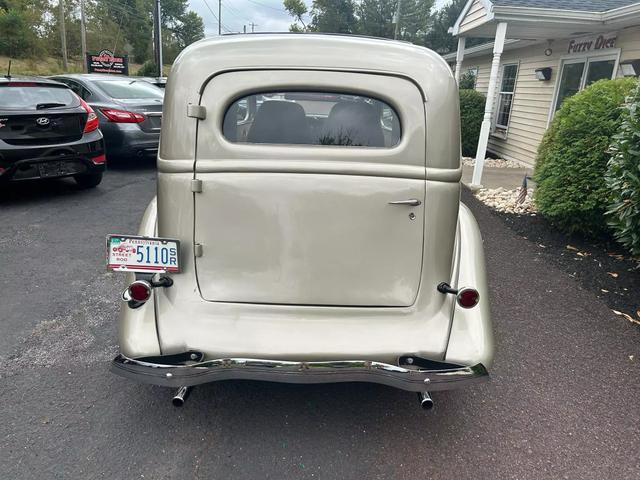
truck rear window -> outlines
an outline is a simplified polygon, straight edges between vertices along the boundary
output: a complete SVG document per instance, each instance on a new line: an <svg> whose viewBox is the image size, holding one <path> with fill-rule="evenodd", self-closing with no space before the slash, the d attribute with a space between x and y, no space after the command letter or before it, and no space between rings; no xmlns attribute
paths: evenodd
<svg viewBox="0 0 640 480"><path fill-rule="evenodd" d="M328 92L275 92L255 94L238 99L226 111L223 124L223 134L227 140L237 143L264 144L341 146L346 147L367 147L390 148L399 143L401 132L399 117L394 109L384 102L370 97Z"/></svg>
<svg viewBox="0 0 640 480"><path fill-rule="evenodd" d="M65 87L50 86L34 84L28 85L15 85L9 84L0 86L0 110L29 110L71 107L75 107L80 105L79 100L73 92Z"/></svg>

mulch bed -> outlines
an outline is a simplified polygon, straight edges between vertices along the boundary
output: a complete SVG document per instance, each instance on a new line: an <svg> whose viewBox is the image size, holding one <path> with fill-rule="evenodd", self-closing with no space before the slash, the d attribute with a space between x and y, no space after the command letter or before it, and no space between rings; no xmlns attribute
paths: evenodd
<svg viewBox="0 0 640 480"><path fill-rule="evenodd" d="M579 282L583 288L592 292L621 317L640 325L640 259L631 257L612 239L604 239L596 241L576 235L568 235L560 232L542 217L501 213L491 210L498 216L514 231L520 236L535 244L541 256Z"/></svg>

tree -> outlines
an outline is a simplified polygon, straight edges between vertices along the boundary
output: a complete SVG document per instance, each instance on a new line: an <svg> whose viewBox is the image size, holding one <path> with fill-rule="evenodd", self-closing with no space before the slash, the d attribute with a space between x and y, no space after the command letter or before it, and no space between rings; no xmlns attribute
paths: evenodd
<svg viewBox="0 0 640 480"><path fill-rule="evenodd" d="M284 0L283 4L285 9L294 19L294 23L290 25L289 30L292 32L302 32L307 30L307 26L304 21L303 16L308 13L308 9L305 3L301 0Z"/></svg>
<svg viewBox="0 0 640 480"><path fill-rule="evenodd" d="M14 9L0 10L0 53L12 57L16 57L27 56L29 52L35 43L36 36L29 26L24 14Z"/></svg>
<svg viewBox="0 0 640 480"><path fill-rule="evenodd" d="M389 0L361 0L356 9L358 18L358 25L357 32L362 35L389 38L393 38L395 27L393 21L397 8L397 0L387 1Z"/></svg>
<svg viewBox="0 0 640 480"><path fill-rule="evenodd" d="M314 0L312 4L311 15L312 16L311 27L313 31L333 33L355 33L356 29L356 20L354 12L355 8L354 4L352 0Z"/></svg>
<svg viewBox="0 0 640 480"><path fill-rule="evenodd" d="M204 23L202 18L197 13L190 11L182 16L181 23L177 28L178 45L182 49L195 42L203 38L204 38Z"/></svg>
<svg viewBox="0 0 640 480"><path fill-rule="evenodd" d="M40 54L44 45L39 34L42 27L44 13L48 4L47 0L0 0L0 54L17 57L26 57Z"/></svg>
<svg viewBox="0 0 640 480"><path fill-rule="evenodd" d="M401 0L399 34L398 39L411 42L420 45L424 45L431 21L431 12L433 8L434 0Z"/></svg>
<svg viewBox="0 0 640 480"><path fill-rule="evenodd" d="M425 38L424 45L433 50L441 54L452 52L456 50L458 41L457 39L447 31L454 25L468 0L452 0L451 2L440 9L432 16L430 28ZM468 38L466 42L466 47L480 44L489 40L473 38Z"/></svg>

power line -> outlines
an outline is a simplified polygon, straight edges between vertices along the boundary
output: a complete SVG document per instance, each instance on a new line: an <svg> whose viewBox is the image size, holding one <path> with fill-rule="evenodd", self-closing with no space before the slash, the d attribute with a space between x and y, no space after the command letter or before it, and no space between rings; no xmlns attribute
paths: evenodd
<svg viewBox="0 0 640 480"><path fill-rule="evenodd" d="M237 17L241 18L247 21L251 21L251 19L246 16L241 12L237 9L229 4L230 3L224 3L223 1L223 7L224 7Z"/></svg>
<svg viewBox="0 0 640 480"><path fill-rule="evenodd" d="M288 15L289 15L287 11L283 9L264 4L254 0L246 0L249 2L262 7L267 8L284 13Z"/></svg>

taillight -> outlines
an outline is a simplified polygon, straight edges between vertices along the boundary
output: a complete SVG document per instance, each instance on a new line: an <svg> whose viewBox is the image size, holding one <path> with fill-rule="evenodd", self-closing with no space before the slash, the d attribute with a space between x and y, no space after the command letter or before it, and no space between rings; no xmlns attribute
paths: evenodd
<svg viewBox="0 0 640 480"><path fill-rule="evenodd" d="M100 108L100 110L107 118L110 122L123 123L140 123L144 121L146 117L140 113L110 108Z"/></svg>
<svg viewBox="0 0 640 480"><path fill-rule="evenodd" d="M137 280L128 286L127 291L130 300L133 300L139 302L146 302L151 297L152 288L149 282L142 280Z"/></svg>
<svg viewBox="0 0 640 480"><path fill-rule="evenodd" d="M457 302L462 308L469 309L475 307L479 302L479 293L477 290L470 288L462 288L457 294Z"/></svg>
<svg viewBox="0 0 640 480"><path fill-rule="evenodd" d="M101 164L105 163L106 159L106 155L104 154L102 154L95 157L92 157L91 160L94 164Z"/></svg>
<svg viewBox="0 0 640 480"><path fill-rule="evenodd" d="M83 132L86 133L94 131L98 128L99 124L98 118L92 107L87 104L81 97L80 101L83 108L88 114L86 123Z"/></svg>

